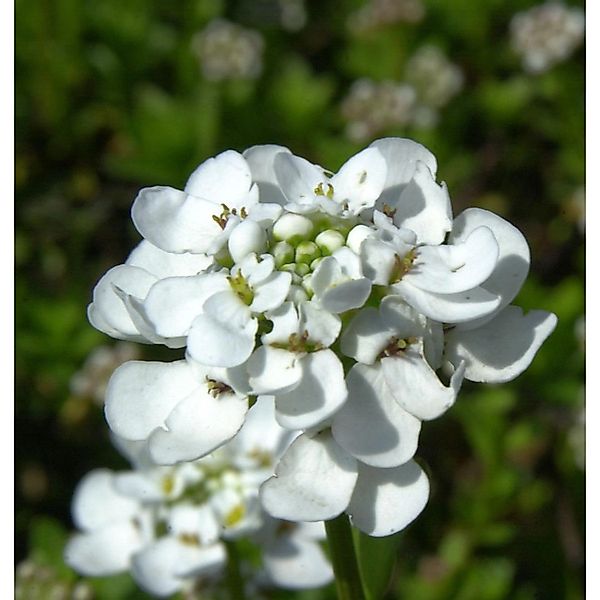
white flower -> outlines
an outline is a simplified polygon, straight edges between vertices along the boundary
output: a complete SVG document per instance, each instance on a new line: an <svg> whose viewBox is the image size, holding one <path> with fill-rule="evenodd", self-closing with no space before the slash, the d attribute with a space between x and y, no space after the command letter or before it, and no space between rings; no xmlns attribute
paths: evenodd
<svg viewBox="0 0 600 600"><path fill-rule="evenodd" d="M277 216L280 210L278 206L258 203L258 186L253 184L250 169L244 157L235 151L229 150L204 162L192 173L183 191L161 186L143 189L138 195L132 208L132 219L138 230L145 239L164 251L174 253L201 253L216 254L226 243L236 225L247 218L260 223L268 222Z"/></svg>
<svg viewBox="0 0 600 600"><path fill-rule="evenodd" d="M354 525L367 534L378 537L393 534L407 526L423 510L429 495L428 479L420 467L412 460L397 467L381 469L369 466L359 462L339 446L329 432L325 430L313 436L304 433L294 441L279 463L275 475L261 486L261 499L264 507L274 517L295 521L316 521L333 519L344 511L349 514Z"/></svg>
<svg viewBox="0 0 600 600"><path fill-rule="evenodd" d="M360 259L350 248L345 246L335 251L332 256L323 258L315 269L310 280L310 285L314 293L314 297L324 309L333 313L342 313L362 306L369 297L371 290L371 281L363 276Z"/></svg>
<svg viewBox="0 0 600 600"><path fill-rule="evenodd" d="M446 332L445 356L455 365L462 361L466 363L465 377L471 381L495 383L510 381L523 372L530 364L541 345L554 329L558 321L555 315L539 309L524 314L520 307L509 305L517 294L528 273L530 258L529 248L523 235L512 225L497 215L481 209L466 209L455 221L451 238L457 241L466 238L481 226L486 226L493 230L499 245L499 257L497 266L480 287L500 296L500 304L492 314L460 324Z"/></svg>
<svg viewBox="0 0 600 600"><path fill-rule="evenodd" d="M583 38L585 26L585 17L583 11L578 7L568 7L560 2L550 1L514 15L510 24L511 43L515 51L522 57L523 67L526 71L534 73L544 72L556 64L567 59L580 44Z"/></svg>
<svg viewBox="0 0 600 600"><path fill-rule="evenodd" d="M295 523L267 518L263 529L255 537L262 547L263 551L262 557L266 578L279 587L290 589L303 589L320 587L331 582L334 576L332 568L319 542L325 539L325 530L322 522L307 523Z"/></svg>
<svg viewBox="0 0 600 600"><path fill-rule="evenodd" d="M114 474L106 469L98 469L87 474L77 487L73 498L72 511L74 523L82 532L72 537L67 544L64 551L65 561L73 568L86 575L93 576L110 575L125 571L129 568L131 556L142 548L152 537L149 525L149 513L134 499L120 495L114 487Z"/></svg>
<svg viewBox="0 0 600 600"><path fill-rule="evenodd" d="M315 426L335 413L348 396L341 361L329 347L338 336L341 326L340 318L308 302L302 302L297 310L291 302L287 302L278 309L266 314L273 324L273 331L262 336L263 345L254 352L247 364L250 386L255 393L275 395L276 419L282 426L292 429L303 429Z"/></svg>
<svg viewBox="0 0 600 600"><path fill-rule="evenodd" d="M322 586L332 578L331 568L317 542L323 535L313 527L280 522L264 515L258 501L258 486L272 473L273 465L292 440L293 434L276 424L272 400L266 397L257 400L238 436L231 442L202 460L164 467L139 459L144 449L117 439L119 447L138 464L135 470L116 473L101 469L90 473L78 487L73 503L73 515L76 525L85 531L72 537L65 552L67 562L82 574L103 575L129 570L140 587L152 595L166 596L190 587L196 578L218 578L222 573L227 558L222 540L248 535L264 550L266 571L275 583L297 588ZM303 582L300 576L301 571L309 577Z"/></svg>
<svg viewBox="0 0 600 600"><path fill-rule="evenodd" d="M474 229L467 238L459 243L444 245L414 245L414 235L410 230L398 229L390 223L386 223L386 217L376 211L374 217L379 229L363 241L360 247L364 273L376 284L390 287L390 293L399 295L420 312L428 317L441 322L456 323L473 319L492 313L499 305L500 299L479 286L488 278L495 268L498 258L498 245L492 231L484 226Z"/></svg>
<svg viewBox="0 0 600 600"><path fill-rule="evenodd" d="M379 151L374 148L368 148L353 157L342 166L339 172L330 178L323 169L300 157L284 152L278 153L274 158L273 166L277 181L287 201L286 210L298 213L309 213L320 211L334 215L357 215L366 208L372 207L382 191L386 177L387 169L385 162Z"/></svg>
<svg viewBox="0 0 600 600"><path fill-rule="evenodd" d="M123 264L109 271L97 285L89 312L92 323L115 337L186 348L186 359L168 363L132 361L118 368L107 387L107 422L142 473L118 477L120 491L161 503L201 497L228 538L256 530L263 522L257 492L292 437L297 436L261 490L262 504L272 516L288 520L319 521L347 512L357 528L379 537L401 530L420 513L428 500L428 479L414 460L422 422L437 418L454 405L463 380L504 382L523 372L555 325L557 317L540 310L526 314L511 304L529 272L529 248L521 233L502 218L480 209L469 209L453 220L448 190L436 182L436 159L426 148L408 139L379 139L347 161L335 175L276 145L255 146L240 154L229 150L206 162L192 174L184 192L163 188L143 191L134 204L133 219L145 239ZM176 564L192 565L199 549L181 548L181 540L161 541L137 562L139 572L153 573L156 560L168 566L171 588L192 571L173 571ZM277 428L278 450L263 450L252 422L264 412ZM273 574L282 581L288 567L292 588L298 564L274 553ZM317 546L287 538L278 545L302 556L319 556ZM151 464L174 465L167 492L162 489L164 472L152 470ZM188 512L182 508L161 518L187 522ZM329 572L321 563L315 582ZM258 448L248 452L249 439Z"/></svg>
<svg viewBox="0 0 600 600"><path fill-rule="evenodd" d="M202 31L195 35L192 41L192 48L199 60L201 69L205 78L212 81L219 81L233 79L254 79L260 75L262 68L262 55L264 44L261 34L257 31L247 29L224 19L213 19Z"/></svg>
<svg viewBox="0 0 600 600"><path fill-rule="evenodd" d="M242 426L248 407L248 399L235 382L236 373L225 369L207 368L189 359L170 363L131 361L124 364L115 371L107 386L105 414L112 431L123 438L134 441L148 441L149 450L153 460L160 464L172 464L180 461L193 460L210 452L230 439Z"/></svg>

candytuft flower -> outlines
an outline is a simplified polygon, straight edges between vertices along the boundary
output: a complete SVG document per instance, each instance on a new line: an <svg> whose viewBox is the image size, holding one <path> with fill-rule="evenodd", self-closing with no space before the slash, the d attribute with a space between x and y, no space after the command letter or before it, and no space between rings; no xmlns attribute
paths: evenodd
<svg viewBox="0 0 600 600"><path fill-rule="evenodd" d="M254 146L241 154L229 149L196 168L183 191L161 186L140 191L131 214L144 239L124 264L111 269L98 283L88 312L94 326L114 337L187 349L183 358L170 363L131 361L118 368L107 388L106 417L113 432L132 443L143 445L153 462L178 469L244 440L248 419L268 405L275 423L295 441L280 455L270 455L259 498L268 513L284 521L323 521L347 512L355 526L371 536L387 536L404 528L426 507L430 482L415 459L422 422L440 417L454 405L464 379L482 382L506 382L524 371L556 324L556 316L542 311L524 312L512 304L527 275L530 259L527 241L513 225L491 212L473 207L454 217L447 187L436 181L437 160L425 147L411 140L388 138L375 141L333 173L277 145ZM219 490L219 520L231 531L252 527L252 511L235 485ZM272 537L277 548L297 547L316 557L320 552L306 540ZM269 564L282 582L286 561L275 556ZM165 541L142 564L160 563Z"/></svg>

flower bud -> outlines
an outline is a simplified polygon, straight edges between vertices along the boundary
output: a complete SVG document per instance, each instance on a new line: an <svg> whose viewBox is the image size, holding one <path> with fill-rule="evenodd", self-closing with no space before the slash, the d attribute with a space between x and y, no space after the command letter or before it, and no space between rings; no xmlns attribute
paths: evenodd
<svg viewBox="0 0 600 600"><path fill-rule="evenodd" d="M320 232L315 239L316 244L318 245L321 251L321 254L325 256L333 254L334 251L345 245L345 237L338 231L330 229Z"/></svg>
<svg viewBox="0 0 600 600"><path fill-rule="evenodd" d="M350 231L346 240L346 245L357 254L360 254L360 248L362 243L373 231L372 229L364 225L357 225Z"/></svg>
<svg viewBox="0 0 600 600"><path fill-rule="evenodd" d="M276 267L280 267L285 264L293 262L294 258L294 249L292 245L285 241L280 241L275 244L271 250L271 254L273 255L275 262Z"/></svg>
<svg viewBox="0 0 600 600"><path fill-rule="evenodd" d="M303 240L309 239L313 231L314 226L311 220L304 216L293 213L286 213L276 221L273 227L273 235L275 239L287 241L294 245Z"/></svg>
<svg viewBox="0 0 600 600"><path fill-rule="evenodd" d="M310 268L308 264L306 263L300 263L296 263L296 265L295 271L298 275L302 276L306 275L310 272Z"/></svg>
<svg viewBox="0 0 600 600"><path fill-rule="evenodd" d="M309 264L321 255L319 248L315 242L309 241L304 241L297 245L295 256L295 261L298 263L304 263Z"/></svg>

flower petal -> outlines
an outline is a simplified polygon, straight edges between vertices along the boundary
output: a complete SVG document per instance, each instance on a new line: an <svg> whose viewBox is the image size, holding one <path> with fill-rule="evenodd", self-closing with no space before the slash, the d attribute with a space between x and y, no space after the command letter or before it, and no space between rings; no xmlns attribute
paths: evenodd
<svg viewBox="0 0 600 600"><path fill-rule="evenodd" d="M184 192L169 187L155 186L156 187L141 189L132 206L132 219L140 234L154 245L167 252L182 253L186 252L203 253L215 250L213 243L222 237L223 231L212 217L221 215L223 209L218 203L188 195ZM223 238L222 242L216 249L217 251L227 238Z"/></svg>
<svg viewBox="0 0 600 600"><path fill-rule="evenodd" d="M165 420L166 429L156 429L149 439L149 451L155 463L164 465L197 459L211 452L232 438L239 430L244 422L244 418L248 410L248 399L232 393L221 393L215 398L209 393L206 385L201 385L195 391L177 405Z"/></svg>
<svg viewBox="0 0 600 600"><path fill-rule="evenodd" d="M333 351L327 349L308 354L301 359L302 376L297 386L287 393L277 393L275 402L276 408L276 420L284 427L291 429L306 429L314 426L323 421L337 411L347 398L347 392L342 364Z"/></svg>
<svg viewBox="0 0 600 600"><path fill-rule="evenodd" d="M145 541L138 528L130 521L125 520L105 527L99 530L88 533L74 535L68 542L64 551L64 559L66 563L80 574L93 577L113 575L125 571L129 568L132 555L144 546Z"/></svg>
<svg viewBox="0 0 600 600"><path fill-rule="evenodd" d="M128 265L119 265L110 269L97 283L93 292L93 300L88 310L91 323L103 331L102 325L106 325L108 330L118 332L121 339L135 338L140 335L120 297L116 292L117 288L137 297L144 298L153 284L157 281L156 277L143 269Z"/></svg>
<svg viewBox="0 0 600 600"><path fill-rule="evenodd" d="M311 163L303 158L291 154L283 153L278 153L274 159L274 168L277 180L280 187L288 202L301 205L314 206L315 210L319 206L316 200L314 190L320 184L327 185L327 178L321 169Z"/></svg>
<svg viewBox="0 0 600 600"><path fill-rule="evenodd" d="M373 142L369 147L378 149L385 159L387 166L387 174L385 186L380 198L377 203L377 208L381 210L384 203L394 207L396 204L401 192L414 176L418 161L423 162L434 177L436 173L437 167L435 156L420 144L408 139L398 138L383 138Z"/></svg>
<svg viewBox="0 0 600 600"><path fill-rule="evenodd" d="M425 359L422 346L416 351L409 347L402 355L383 358L381 362L382 369L385 380L395 400L402 408L421 420L430 420L438 417L454 404L458 392L462 383L465 368L464 363L457 364L457 368L452 377L449 387L444 386Z"/></svg>
<svg viewBox="0 0 600 600"><path fill-rule="evenodd" d="M276 586L288 589L305 589L323 586L333 580L333 573L332 568L325 554L317 542L302 539L292 534L279 537L263 548L263 564L269 578Z"/></svg>
<svg viewBox="0 0 600 600"><path fill-rule="evenodd" d="M177 254L171 252L167 252L155 246L146 240L142 240L130 254L126 260L126 264L144 269L158 278L163 279L168 277L187 276L193 276L199 274L212 265L214 261L213 257L202 254L183 253Z"/></svg>
<svg viewBox="0 0 600 600"><path fill-rule="evenodd" d="M221 273L212 273L191 277L170 277L159 281L152 287L144 301L144 308L146 315L154 327L157 334L167 338L172 337L186 336L194 319L203 311L203 306L208 298L220 291L231 289L226 276Z"/></svg>
<svg viewBox="0 0 600 600"><path fill-rule="evenodd" d="M387 386L380 366L367 366L359 363L352 368L347 377L348 400L335 416L332 425L332 433L336 441L350 454L364 463L380 467L393 467L405 463L416 453L421 425L420 421L398 405Z"/></svg>
<svg viewBox="0 0 600 600"><path fill-rule="evenodd" d="M409 229L416 233L418 244L441 244L444 240L446 233L452 229L452 210L449 195L445 184L439 185L435 182L434 176L426 164L418 160L412 179L402 191L396 204L391 205L395 210L393 221L396 226Z"/></svg>
<svg viewBox="0 0 600 600"><path fill-rule="evenodd" d="M324 309L333 313L342 313L355 308L359 308L364 305L370 294L371 290L371 281L366 278L343 281L326 290L324 294L320 297L320 302Z"/></svg>
<svg viewBox="0 0 600 600"><path fill-rule="evenodd" d="M294 388L300 380L303 372L299 360L302 356L284 349L267 346L258 347L247 362L247 369L250 376L249 382L254 394L284 393Z"/></svg>
<svg viewBox="0 0 600 600"><path fill-rule="evenodd" d="M138 503L118 492L114 484L115 473L107 469L97 469L87 473L77 486L73 497L72 508L72 514L75 525L79 528L88 531L104 527L115 521L122 521L134 516L139 510Z"/></svg>
<svg viewBox="0 0 600 600"><path fill-rule="evenodd" d="M262 505L268 513L275 517L292 521L317 521L330 519L335 517L345 510L352 495L358 474L356 460L345 452L334 440L329 432L324 431L311 438L304 434L297 438L283 456L276 469L276 474L262 485L260 493Z"/></svg>
<svg viewBox="0 0 600 600"><path fill-rule="evenodd" d="M479 227L471 232L463 242L454 245L426 246L417 249L417 256L409 272L404 276L404 280L423 290L441 294L448 294L460 292L472 289L481 284L492 274L496 266L498 258L498 244L491 230L486 227Z"/></svg>
<svg viewBox="0 0 600 600"><path fill-rule="evenodd" d="M292 279L290 273L286 272L274 272L269 277L254 288L254 298L250 307L251 310L258 313L274 309L281 305L284 301L289 291Z"/></svg>
<svg viewBox="0 0 600 600"><path fill-rule="evenodd" d="M390 339L391 333L377 310L372 307L366 307L358 313L345 329L341 338L341 350L345 355L353 358L358 362L370 365L374 363L379 355L384 349Z"/></svg>
<svg viewBox="0 0 600 600"><path fill-rule="evenodd" d="M189 332L188 339L188 351L191 357L201 363L209 366L228 367L233 367L241 364L247 360L253 351L258 324L256 319L249 319L244 326L240 328L239 323L218 320L212 315L203 314L196 317Z"/></svg>
<svg viewBox="0 0 600 600"><path fill-rule="evenodd" d="M212 573L222 568L226 559L224 547L220 544L204 547L191 544L185 544L174 537L168 536L160 539L154 543L147 546L133 557L131 572L134 579L143 590L151 594L159 596L167 596L176 592L182 588L184 583L184 576L181 572L208 573Z"/></svg>
<svg viewBox="0 0 600 600"><path fill-rule="evenodd" d="M426 505L429 495L429 483L426 475L416 462L412 461L395 468L381 469L360 465L358 479L355 490L347 510L353 524L366 534L376 537L391 535L403 529L417 517Z"/></svg>
<svg viewBox="0 0 600 600"><path fill-rule="evenodd" d="M362 266L364 274L376 285L388 285L395 267L397 258L397 254L395 248L390 244L375 238L365 238L360 247Z"/></svg>
<svg viewBox="0 0 600 600"><path fill-rule="evenodd" d="M454 221L452 231L449 237L449 243L464 241L477 227L485 226L492 230L499 246L499 254L496 266L492 274L482 283L482 287L491 293L499 295L502 299L496 313L509 304L516 296L528 274L530 262L530 253L528 244L522 233L510 223L501 217L489 211L477 208L469 208L461 213ZM482 321L467 324L471 328L482 324Z"/></svg>
<svg viewBox="0 0 600 600"><path fill-rule="evenodd" d="M291 154L289 149L282 146L268 144L254 146L244 151L243 155L247 162L250 168L253 181L257 183L259 188L261 203L274 203L282 205L285 204L286 200L279 186L274 168L274 162L276 155L282 152Z"/></svg>
<svg viewBox="0 0 600 600"><path fill-rule="evenodd" d="M109 426L119 436L132 440L144 440L158 427L162 427L166 418L177 404L195 390L200 385L193 375L193 371L185 360L170 363L135 361L129 361L117 368L111 377L107 386L105 412Z"/></svg>
<svg viewBox="0 0 600 600"><path fill-rule="evenodd" d="M357 215L365 208L370 208L374 206L376 200L380 195L386 182L387 170L386 162L381 153L375 148L367 148L350 158L332 178L330 182L334 189L335 201L347 205L349 210L352 214Z"/></svg>
<svg viewBox="0 0 600 600"><path fill-rule="evenodd" d="M273 458L279 458L284 449L291 441L294 434L277 423L275 416L274 398L270 396L259 396L257 400L247 413L244 424L229 446L235 448L235 463L244 468L257 468L257 460L261 460L266 456Z"/></svg>
<svg viewBox="0 0 600 600"><path fill-rule="evenodd" d="M393 293L401 295L406 302L431 319L445 323L458 323L481 317L494 312L499 304L500 298L479 287L467 291L454 294L437 294L422 290L403 280L392 286Z"/></svg>
<svg viewBox="0 0 600 600"><path fill-rule="evenodd" d="M299 308L300 317L299 324L299 331L304 332L308 332L308 339L313 342L317 342L321 344L325 347L329 347L337 338L341 329L341 321L339 316L321 308L312 302L302 302Z"/></svg>
<svg viewBox="0 0 600 600"><path fill-rule="evenodd" d="M497 383L509 381L521 374L531 363L540 346L555 328L557 321L556 315L540 310L533 310L524 315L522 308L515 306L508 306L490 321L477 329L465 330L454 328L446 333L446 356L453 364L457 364L462 360L466 361L465 377L471 381Z"/></svg>
<svg viewBox="0 0 600 600"><path fill-rule="evenodd" d="M228 150L214 157L207 160L198 166L190 176L184 190L188 194L201 198L205 198L219 205L223 203L230 208L241 208L241 204L248 194L252 183L252 179L250 169L244 157L239 152Z"/></svg>

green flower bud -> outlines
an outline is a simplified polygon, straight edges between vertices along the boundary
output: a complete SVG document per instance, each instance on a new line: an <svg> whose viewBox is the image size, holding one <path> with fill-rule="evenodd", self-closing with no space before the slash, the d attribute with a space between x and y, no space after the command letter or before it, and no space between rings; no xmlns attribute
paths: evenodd
<svg viewBox="0 0 600 600"><path fill-rule="evenodd" d="M295 261L298 263L304 263L309 264L315 259L321 256L321 253L316 243L311 241L304 241L299 243L296 249L295 256Z"/></svg>
<svg viewBox="0 0 600 600"><path fill-rule="evenodd" d="M303 240L308 240L313 232L314 226L311 220L305 216L292 213L286 213L279 218L275 223L273 227L273 237L277 240L283 240L287 241L293 245L297 244Z"/></svg>
<svg viewBox="0 0 600 600"><path fill-rule="evenodd" d="M303 278L296 273L296 263L289 263L281 266L278 270L291 273L292 277L292 283L296 284L300 284Z"/></svg>
<svg viewBox="0 0 600 600"><path fill-rule="evenodd" d="M276 243L271 250L271 254L274 256L275 264L278 268L287 263L290 263L294 261L294 249L292 245L285 241L281 241Z"/></svg>
<svg viewBox="0 0 600 600"><path fill-rule="evenodd" d="M329 229L319 233L315 239L316 244L319 246L322 255L327 256L332 254L336 250L345 245L345 237L338 231Z"/></svg>
<svg viewBox="0 0 600 600"><path fill-rule="evenodd" d="M296 263L296 267L295 271L298 275L302 276L306 275L310 272L310 268L308 264L304 263Z"/></svg>

